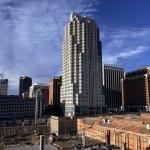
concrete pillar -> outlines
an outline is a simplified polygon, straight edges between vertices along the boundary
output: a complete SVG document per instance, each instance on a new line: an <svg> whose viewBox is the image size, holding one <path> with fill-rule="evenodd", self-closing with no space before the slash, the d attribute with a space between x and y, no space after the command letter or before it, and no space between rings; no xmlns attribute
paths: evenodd
<svg viewBox="0 0 150 150"><path fill-rule="evenodd" d="M116 145L116 131L114 129L114 145Z"/></svg>
<svg viewBox="0 0 150 150"><path fill-rule="evenodd" d="M124 140L122 144L122 148L120 149L125 150L126 150L126 134L125 132L124 139Z"/></svg>
<svg viewBox="0 0 150 150"><path fill-rule="evenodd" d="M137 138L136 141L137 139L136 144L136 150L140 149L138 148L139 146L139 136L137 134Z"/></svg>
<svg viewBox="0 0 150 150"><path fill-rule="evenodd" d="M40 150L44 150L44 136L42 135L40 135Z"/></svg>
<svg viewBox="0 0 150 150"><path fill-rule="evenodd" d="M82 140L83 148L85 148L86 144L85 133L84 131L82 134Z"/></svg>
<svg viewBox="0 0 150 150"><path fill-rule="evenodd" d="M146 150L150 150L150 136L147 136L147 146Z"/></svg>
<svg viewBox="0 0 150 150"><path fill-rule="evenodd" d="M122 146L121 150L126 150L126 143L123 143Z"/></svg>
<svg viewBox="0 0 150 150"><path fill-rule="evenodd" d="M110 145L110 130L107 130L106 133L106 145Z"/></svg>

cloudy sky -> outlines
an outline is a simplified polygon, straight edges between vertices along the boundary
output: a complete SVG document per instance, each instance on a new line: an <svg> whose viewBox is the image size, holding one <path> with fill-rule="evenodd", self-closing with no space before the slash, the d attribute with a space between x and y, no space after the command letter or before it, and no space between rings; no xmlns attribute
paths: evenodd
<svg viewBox="0 0 150 150"><path fill-rule="evenodd" d="M106 63L115 64L125 68L125 71L129 71L141 67L150 66L150 0L0 0L0 72L5 72L5 78L9 78L9 94L17 94L18 90L18 78L25 75L33 77L33 83L40 82L48 83L50 78L57 75L61 75L61 50L63 38L63 30L65 25L68 21L71 12L78 12L82 15L87 15L93 18L99 26L101 39L103 46L103 62Z"/></svg>

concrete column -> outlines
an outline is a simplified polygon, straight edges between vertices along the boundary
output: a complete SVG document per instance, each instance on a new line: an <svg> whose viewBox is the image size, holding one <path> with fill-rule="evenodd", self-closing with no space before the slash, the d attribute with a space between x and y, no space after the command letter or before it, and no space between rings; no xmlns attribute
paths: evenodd
<svg viewBox="0 0 150 150"><path fill-rule="evenodd" d="M106 133L106 145L110 145L110 130L107 130Z"/></svg>
<svg viewBox="0 0 150 150"><path fill-rule="evenodd" d="M114 129L114 145L116 145L116 131Z"/></svg>
<svg viewBox="0 0 150 150"><path fill-rule="evenodd" d="M140 149L138 148L139 146L139 136L137 135L136 148L136 150Z"/></svg>
<svg viewBox="0 0 150 150"><path fill-rule="evenodd" d="M124 140L122 141L121 139L121 150L126 150L126 133L124 133ZM120 135L122 136L122 134ZM120 138L122 139L122 137Z"/></svg>
<svg viewBox="0 0 150 150"><path fill-rule="evenodd" d="M44 136L42 135L40 135L40 150L44 150Z"/></svg>
<svg viewBox="0 0 150 150"><path fill-rule="evenodd" d="M150 150L150 136L147 136L147 149L145 150Z"/></svg>
<svg viewBox="0 0 150 150"><path fill-rule="evenodd" d="M122 150L126 150L126 143L123 143L121 149Z"/></svg>
<svg viewBox="0 0 150 150"><path fill-rule="evenodd" d="M82 140L83 148L85 148L86 144L85 133L84 131L82 134Z"/></svg>

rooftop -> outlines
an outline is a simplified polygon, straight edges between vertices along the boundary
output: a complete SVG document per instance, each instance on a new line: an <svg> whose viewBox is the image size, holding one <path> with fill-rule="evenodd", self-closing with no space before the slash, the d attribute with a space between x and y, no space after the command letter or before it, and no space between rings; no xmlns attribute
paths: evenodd
<svg viewBox="0 0 150 150"><path fill-rule="evenodd" d="M140 68L140 69L129 72L128 71L125 75L125 77L129 78L130 77L142 75L146 74L150 74L150 67L145 67L147 68Z"/></svg>

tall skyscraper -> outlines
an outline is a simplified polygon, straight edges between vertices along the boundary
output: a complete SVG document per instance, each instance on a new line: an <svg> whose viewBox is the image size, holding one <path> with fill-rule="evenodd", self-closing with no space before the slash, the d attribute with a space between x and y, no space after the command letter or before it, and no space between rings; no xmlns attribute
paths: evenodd
<svg viewBox="0 0 150 150"><path fill-rule="evenodd" d="M103 87L105 99L105 104L108 108L108 110L112 110L116 111L120 110L121 106L121 80L124 76L124 72L123 68L117 67L112 65L104 64L103 65Z"/></svg>
<svg viewBox="0 0 150 150"><path fill-rule="evenodd" d="M100 113L104 104L104 98L102 94L102 64L101 43L99 40L99 30L96 24L91 18L87 17L83 17L73 12L70 16L70 22L65 26L64 33L64 37L62 53L62 76L61 97L61 101L65 106L65 115L67 116L82 115Z"/></svg>
<svg viewBox="0 0 150 150"><path fill-rule="evenodd" d="M8 95L8 79L0 79L0 95Z"/></svg>
<svg viewBox="0 0 150 150"><path fill-rule="evenodd" d="M125 111L150 111L150 67L146 67L148 68L144 68L129 72L125 74L125 78L122 81L122 109Z"/></svg>
<svg viewBox="0 0 150 150"><path fill-rule="evenodd" d="M23 76L25 77L20 77L19 84L19 95L25 97L29 97L29 89L32 84L32 78L31 78L27 76Z"/></svg>
<svg viewBox="0 0 150 150"><path fill-rule="evenodd" d="M62 82L62 77L61 76L59 77L54 77L54 78L50 80L49 91L49 104L52 106L59 106L60 104L60 89Z"/></svg>

